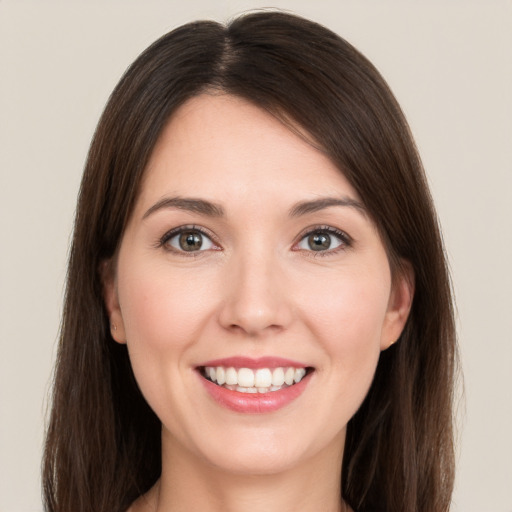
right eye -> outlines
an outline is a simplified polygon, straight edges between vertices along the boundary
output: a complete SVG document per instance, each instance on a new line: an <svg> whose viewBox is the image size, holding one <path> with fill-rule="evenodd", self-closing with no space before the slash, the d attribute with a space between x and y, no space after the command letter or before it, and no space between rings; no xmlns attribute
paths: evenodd
<svg viewBox="0 0 512 512"><path fill-rule="evenodd" d="M210 238L200 230L196 228L184 227L167 234L162 239L162 245L167 247L174 251L191 253L214 249L216 247Z"/></svg>

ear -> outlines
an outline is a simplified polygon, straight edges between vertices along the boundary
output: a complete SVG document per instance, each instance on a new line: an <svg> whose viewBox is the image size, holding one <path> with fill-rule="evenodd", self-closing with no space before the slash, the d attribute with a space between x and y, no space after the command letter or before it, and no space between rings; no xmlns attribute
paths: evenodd
<svg viewBox="0 0 512 512"><path fill-rule="evenodd" d="M103 296L110 323L110 330L112 338L117 342L122 344L126 343L125 329L121 310L118 297L117 285L113 260L102 261L100 268L100 272L103 289Z"/></svg>
<svg viewBox="0 0 512 512"><path fill-rule="evenodd" d="M411 308L414 295L415 284L415 279L414 272L409 262L402 261L400 266L392 280L392 287L382 331L381 342L381 351L385 350L395 343L400 336L405 326Z"/></svg>

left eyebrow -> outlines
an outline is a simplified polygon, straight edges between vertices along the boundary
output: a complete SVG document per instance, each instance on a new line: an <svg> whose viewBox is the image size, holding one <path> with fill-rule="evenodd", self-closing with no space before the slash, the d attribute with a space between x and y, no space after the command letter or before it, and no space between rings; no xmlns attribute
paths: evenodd
<svg viewBox="0 0 512 512"><path fill-rule="evenodd" d="M289 213L290 217L296 217L316 212L333 206L354 208L365 216L366 218L368 214L366 209L362 203L352 198L344 196L339 198L333 197L326 197L309 201L304 201L297 203L291 208Z"/></svg>

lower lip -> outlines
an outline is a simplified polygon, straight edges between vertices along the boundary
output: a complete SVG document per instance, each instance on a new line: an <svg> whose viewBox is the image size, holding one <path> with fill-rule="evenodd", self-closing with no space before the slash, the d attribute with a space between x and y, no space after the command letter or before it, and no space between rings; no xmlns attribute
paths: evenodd
<svg viewBox="0 0 512 512"><path fill-rule="evenodd" d="M308 374L298 383L280 390L266 393L246 393L230 390L216 384L206 379L201 374L199 376L209 395L220 405L233 411L243 413L268 413L276 411L284 407L296 399L302 394L309 382L311 374Z"/></svg>

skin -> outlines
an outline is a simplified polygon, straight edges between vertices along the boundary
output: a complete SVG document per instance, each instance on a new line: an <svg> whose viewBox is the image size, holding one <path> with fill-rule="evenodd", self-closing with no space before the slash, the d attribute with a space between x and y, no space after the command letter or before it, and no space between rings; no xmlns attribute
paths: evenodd
<svg viewBox="0 0 512 512"><path fill-rule="evenodd" d="M132 511L334 511L340 509L341 464L347 423L357 410L369 389L381 351L396 341L405 325L413 293L411 276L392 276L383 242L352 187L331 160L268 113L239 98L220 94L203 95L190 100L174 114L161 136L148 165L139 196L126 229L114 264L105 277L105 299L116 342L127 343L134 372L144 396L162 422L163 465L161 479L154 488L131 507ZM276 412L261 414L242 414L221 406L206 393L196 366L207 361L232 356L279 356L302 362L315 369L302 395ZM167 231L182 226L204 229L212 241L204 238L203 251L182 252L176 237L161 243ZM162 199L178 197L206 200L222 207L223 216L168 206L155 207ZM315 252L308 243L308 232L328 226L346 233L345 239L330 234L331 247ZM327 197L346 200L350 204L329 206L298 215L289 214L298 203Z"/></svg>

